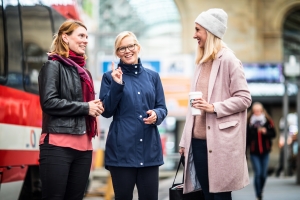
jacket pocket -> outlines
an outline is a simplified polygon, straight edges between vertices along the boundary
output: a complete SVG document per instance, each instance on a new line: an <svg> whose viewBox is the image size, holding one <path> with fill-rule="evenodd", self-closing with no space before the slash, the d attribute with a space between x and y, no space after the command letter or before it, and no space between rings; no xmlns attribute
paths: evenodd
<svg viewBox="0 0 300 200"><path fill-rule="evenodd" d="M60 127L64 127L68 128L75 127L76 125L75 121L75 117L58 117L55 119L53 119L53 121L55 125L56 126Z"/></svg>
<svg viewBox="0 0 300 200"><path fill-rule="evenodd" d="M219 124L219 129L225 129L231 127L235 127L238 123L238 121L236 120L234 121L224 122Z"/></svg>

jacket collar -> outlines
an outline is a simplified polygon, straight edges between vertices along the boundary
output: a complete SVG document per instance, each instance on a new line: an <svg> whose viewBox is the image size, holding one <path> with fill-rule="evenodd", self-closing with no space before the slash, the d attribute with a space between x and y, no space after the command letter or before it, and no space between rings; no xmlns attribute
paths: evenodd
<svg viewBox="0 0 300 200"><path fill-rule="evenodd" d="M217 54L216 59L217 59L221 58L226 49L226 48L223 47Z"/></svg>
<svg viewBox="0 0 300 200"><path fill-rule="evenodd" d="M208 101L206 102L210 102L210 100L213 89L217 76L218 71L220 66L220 59L223 55L224 51L225 53L225 48L222 48L217 54L215 59L213 61L211 72L209 80L208 89ZM196 74L192 87L192 90L195 91L196 83L198 79L200 72L201 72L202 64L199 64L196 69L195 75Z"/></svg>
<svg viewBox="0 0 300 200"><path fill-rule="evenodd" d="M90 82L91 84L92 82L92 81L90 77L84 68L80 66L75 62L72 59L61 56L57 54L53 54L48 56L48 60L56 60L60 62L65 65L70 66L72 66L76 68L80 76L81 77L86 80Z"/></svg>
<svg viewBox="0 0 300 200"><path fill-rule="evenodd" d="M140 74L143 71L143 67L141 63L140 58L138 60L138 64L127 64L123 63L120 59L119 65L118 63L118 67L121 67L123 73L126 74L131 75L129 74L134 75Z"/></svg>
<svg viewBox="0 0 300 200"><path fill-rule="evenodd" d="M221 58L226 50L227 49L223 47L217 54L216 58L213 62L211 73L209 80L208 91L208 102L210 102L210 100L212 93L214 85L216 81L217 76L220 66L221 62Z"/></svg>

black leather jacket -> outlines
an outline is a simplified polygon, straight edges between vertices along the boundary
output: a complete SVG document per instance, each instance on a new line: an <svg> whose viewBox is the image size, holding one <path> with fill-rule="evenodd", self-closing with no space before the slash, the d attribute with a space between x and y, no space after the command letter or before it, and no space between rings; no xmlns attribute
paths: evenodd
<svg viewBox="0 0 300 200"><path fill-rule="evenodd" d="M43 66L39 74L39 86L40 102L43 113L42 133L59 133L82 134L86 134L86 125L85 116L87 116L89 112L89 106L87 102L83 102L82 88L80 78L76 68L72 66L65 66L58 61L48 60Z"/></svg>

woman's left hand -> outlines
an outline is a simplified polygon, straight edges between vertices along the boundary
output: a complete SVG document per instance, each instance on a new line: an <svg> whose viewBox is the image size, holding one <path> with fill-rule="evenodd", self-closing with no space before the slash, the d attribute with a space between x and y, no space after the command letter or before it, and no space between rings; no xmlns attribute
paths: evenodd
<svg viewBox="0 0 300 200"><path fill-rule="evenodd" d="M204 98L200 98L198 99L194 99L193 104L192 102L192 107L203 110L204 111L208 113L214 113L214 108L213 104L210 104L203 99Z"/></svg>
<svg viewBox="0 0 300 200"><path fill-rule="evenodd" d="M149 109L146 113L148 114L148 118L144 118L143 120L145 124L155 124L155 123L157 120L157 116L155 112L156 111L150 110Z"/></svg>

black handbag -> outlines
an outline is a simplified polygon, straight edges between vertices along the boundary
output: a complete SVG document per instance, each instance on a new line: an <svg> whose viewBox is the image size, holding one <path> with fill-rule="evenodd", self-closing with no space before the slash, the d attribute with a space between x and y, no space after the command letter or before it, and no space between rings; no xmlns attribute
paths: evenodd
<svg viewBox="0 0 300 200"><path fill-rule="evenodd" d="M203 190L197 190L197 191L185 194L183 194L183 186L182 188L184 181L184 174L183 177L182 183L175 183L175 180L179 169L181 164L182 164L184 168L184 156L181 156L180 161L179 161L175 177L171 188L169 188L169 200L206 200L204 199L204 195L202 191Z"/></svg>

